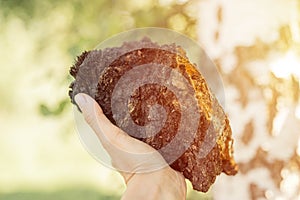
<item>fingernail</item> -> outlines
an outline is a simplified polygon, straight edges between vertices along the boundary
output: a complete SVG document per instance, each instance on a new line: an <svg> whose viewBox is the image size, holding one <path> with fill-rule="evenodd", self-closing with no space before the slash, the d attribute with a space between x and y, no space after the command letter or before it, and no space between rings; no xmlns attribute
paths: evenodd
<svg viewBox="0 0 300 200"><path fill-rule="evenodd" d="M87 102L87 101L85 97L85 95L78 93L80 94L75 95L74 100L75 98L75 101L79 106L81 109Z"/></svg>

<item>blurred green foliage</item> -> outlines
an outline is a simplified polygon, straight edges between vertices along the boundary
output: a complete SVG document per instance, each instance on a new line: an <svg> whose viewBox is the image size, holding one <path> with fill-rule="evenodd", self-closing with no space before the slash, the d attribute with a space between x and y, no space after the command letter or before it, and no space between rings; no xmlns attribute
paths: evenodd
<svg viewBox="0 0 300 200"><path fill-rule="evenodd" d="M117 200L121 198L112 194L108 195L104 195L106 194L98 190L94 190L89 188L74 188L72 189L63 189L56 191L51 192L37 191L30 191L18 192L14 193L0 194L0 200L72 200L76 199L81 200Z"/></svg>
<svg viewBox="0 0 300 200"><path fill-rule="evenodd" d="M50 109L49 107L44 104L40 104L40 105L39 109L41 114L45 116L58 115L62 113L67 105L68 103L69 105L69 100L65 99L63 100L57 104L59 105L54 108L55 109Z"/></svg>
<svg viewBox="0 0 300 200"><path fill-rule="evenodd" d="M50 17L49 13L54 10L61 11L57 14L68 17L68 22L64 28L64 33L67 33L64 42L68 48L68 52L73 58L86 48L93 48L100 42L114 34L133 28L146 27L160 27L171 28L181 32L191 37L196 38L195 26L196 24L196 14L193 5L195 1L188 1L180 4L175 1L168 1L163 5L157 0L146 0L142 1L136 0L127 1L117 0L93 0L89 1L75 0L64 1L58 0L46 0L42 1L36 0L0 0L0 6L4 19L6 19L13 15L22 19L27 25L38 19L46 19ZM51 21L48 21L47 28L51 29ZM55 34L61 34L59 31Z"/></svg>
<svg viewBox="0 0 300 200"><path fill-rule="evenodd" d="M124 184L114 178L102 188L98 190L83 188L60 189L56 189L52 192L44 191L45 185L41 184L41 188L35 188L39 181L48 182L46 177L50 176L59 182L62 176L69 177L68 172L85 176L89 167L93 163L83 150L74 133L74 127L70 101L68 95L68 87L72 80L68 72L76 57L83 51L95 48L99 43L115 34L135 28L148 27L160 27L173 29L196 39L196 26L197 10L196 1L170 0L92 0L88 1L76 0L0 0L0 44L1 48L0 59L0 120L3 120L3 133L9 131L10 135L0 135L0 159L6 158L5 162L1 163L0 182L0 200L6 200L65 199L84 199L88 200L101 199L119 199L120 193L109 195L105 193L113 185ZM190 191L188 199L206 199L208 195ZM25 182L29 189L24 191L18 186ZM68 140L60 136L69 134ZM59 169L64 164L68 170ZM50 170L52 166L58 169ZM18 121L18 127L14 123ZM8 191L4 190L3 185Z"/></svg>
<svg viewBox="0 0 300 200"><path fill-rule="evenodd" d="M196 39L196 14L194 1L170 1L148 0L139 1L139 0L124 1L118 0L93 0L89 1L73 0L68 1L54 0L25 0L0 0L0 10L5 20L13 16L21 19L28 26L40 23L45 23L43 32L38 41L38 48L41 52L46 48L52 38L59 38L59 46L69 60L73 59L83 51L89 49L93 49L98 43L115 34L124 31L134 28L145 27L160 27L169 28L176 30ZM54 107L49 108L48 102L42 102L38 108L41 114L45 116L59 115L64 111L64 107L67 106L65 99L60 99ZM57 29L55 23L61 23ZM61 66L66 68L70 67L72 63L67 66ZM64 78L69 79L67 73Z"/></svg>
<svg viewBox="0 0 300 200"><path fill-rule="evenodd" d="M100 190L94 190L90 188L74 188L72 189L62 189L51 192L39 191L41 190L33 191L21 191L10 193L4 193L0 194L0 200L119 200L121 196L112 194L107 194L104 192ZM213 198L206 194L201 194L197 192L193 191L191 191L188 195L187 200L213 200L211 199Z"/></svg>

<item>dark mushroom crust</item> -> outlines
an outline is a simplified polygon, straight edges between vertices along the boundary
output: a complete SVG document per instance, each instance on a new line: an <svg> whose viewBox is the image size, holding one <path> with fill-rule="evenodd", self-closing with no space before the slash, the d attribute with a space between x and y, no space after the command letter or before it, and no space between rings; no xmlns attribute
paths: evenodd
<svg viewBox="0 0 300 200"><path fill-rule="evenodd" d="M74 100L74 96L79 93L86 93L93 97L99 104L110 121L121 128L126 131L132 136L148 144L159 151L172 168L182 173L186 178L190 180L195 190L206 192L216 179L216 176L223 172L229 175L235 175L237 172L237 166L233 158L233 141L229 121L222 108L208 87L204 78L196 68L196 64L191 64L182 48L174 44L166 45L159 45L146 38L139 41L126 42L120 47L107 48L103 50L93 50L88 52L84 52L79 56L75 65L71 67L70 73L75 79L71 84L69 93L72 103L76 105ZM196 126L196 133L191 133L190 127L195 125L190 122L182 113L183 107L178 97L169 87L155 82L144 84L132 93L127 105L126 110L120 108L120 112L127 112L127 115L120 115L117 124L112 108L112 98L113 92L121 78L129 71L138 66L145 66L147 65L154 65L161 68L159 71L153 70L152 73L156 73L165 80L166 85L171 85L173 89L182 91L187 100L194 99L191 103L197 104L199 119ZM161 128L156 135L135 135L130 134L130 119L139 126L144 126L150 123L149 116L151 113L149 108L154 105L158 105L164 108L166 114L166 118ZM179 128L183 124L184 131L184 137L189 139L183 139L166 152L160 151L163 147L165 147L175 138ZM183 90L178 79L170 74L173 69L184 77L192 90ZM149 74L140 72L132 75L132 79L141 80L147 79ZM170 152L177 152L184 149L183 153L175 160L171 160Z"/></svg>

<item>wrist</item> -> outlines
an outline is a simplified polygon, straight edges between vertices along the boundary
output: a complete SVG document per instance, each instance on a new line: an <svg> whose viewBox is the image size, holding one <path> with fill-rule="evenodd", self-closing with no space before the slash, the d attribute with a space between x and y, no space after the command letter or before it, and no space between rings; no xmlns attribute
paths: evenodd
<svg viewBox="0 0 300 200"><path fill-rule="evenodd" d="M134 174L131 177L127 174L126 175L127 179L129 177L126 182L127 188L122 198L124 200L130 199L157 200L171 199L174 200L184 200L186 196L186 185L184 177L180 173L175 171L169 167L163 169L155 172ZM125 180L126 181L125 176L123 176Z"/></svg>

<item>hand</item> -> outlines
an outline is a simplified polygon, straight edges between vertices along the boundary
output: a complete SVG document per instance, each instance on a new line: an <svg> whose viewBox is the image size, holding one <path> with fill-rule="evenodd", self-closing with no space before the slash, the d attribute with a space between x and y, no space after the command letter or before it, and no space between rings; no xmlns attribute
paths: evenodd
<svg viewBox="0 0 300 200"><path fill-rule="evenodd" d="M114 125L106 118L97 102L88 95L80 93L75 96L75 100L78 105L79 106L86 121L94 131L102 144L110 156L112 161L112 165L117 169L123 177L127 187L125 192L122 197L123 200L133 200L137 199L150 200L182 200L186 198L186 185L184 176L170 167L159 153L153 148L145 143L138 140L130 136L119 128Z"/></svg>

